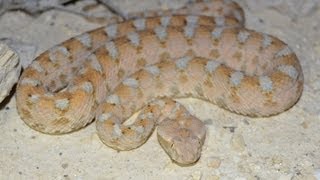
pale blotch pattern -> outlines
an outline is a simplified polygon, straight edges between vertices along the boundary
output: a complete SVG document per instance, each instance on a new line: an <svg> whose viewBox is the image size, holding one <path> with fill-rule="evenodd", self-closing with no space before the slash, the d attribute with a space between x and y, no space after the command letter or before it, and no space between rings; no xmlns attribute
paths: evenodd
<svg viewBox="0 0 320 180"><path fill-rule="evenodd" d="M87 33L83 33L85 34L82 34L76 37L77 40L81 42L81 44L85 46L86 47L91 47L92 40L91 39L90 35Z"/></svg>
<svg viewBox="0 0 320 180"><path fill-rule="evenodd" d="M155 33L157 37L160 41L164 41L166 39L167 35L167 28L162 26L157 26L154 30Z"/></svg>
<svg viewBox="0 0 320 180"><path fill-rule="evenodd" d="M35 61L31 64L31 67L37 71L37 72L41 73L45 71L44 69L39 62Z"/></svg>
<svg viewBox="0 0 320 180"><path fill-rule="evenodd" d="M261 87L263 91L270 92L271 92L273 88L273 84L271 79L267 76L261 76L259 77L259 81L260 87Z"/></svg>
<svg viewBox="0 0 320 180"><path fill-rule="evenodd" d="M71 55L69 51L68 51L66 47L62 46L57 46L49 50L49 59L52 63L56 63L57 59L57 53L60 53L66 57L69 57Z"/></svg>
<svg viewBox="0 0 320 180"><path fill-rule="evenodd" d="M166 27L170 24L171 18L170 16L163 16L165 17L161 17L160 20L162 26Z"/></svg>
<svg viewBox="0 0 320 180"><path fill-rule="evenodd" d="M127 34L127 37L132 45L136 47L138 47L140 44L140 38L138 33L136 32L131 32Z"/></svg>
<svg viewBox="0 0 320 180"><path fill-rule="evenodd" d="M199 17L197 16L188 16L186 17L187 23L187 24L184 28L184 35L189 39L191 39L194 35L195 27L196 29Z"/></svg>
<svg viewBox="0 0 320 180"><path fill-rule="evenodd" d="M120 128L120 125L116 123L115 123L113 127L113 131L112 136L117 137L118 137L122 136L122 132Z"/></svg>
<svg viewBox="0 0 320 180"><path fill-rule="evenodd" d="M91 82L86 82L82 84L81 88L86 92L91 94L92 92L93 94L93 87Z"/></svg>
<svg viewBox="0 0 320 180"><path fill-rule="evenodd" d="M138 116L142 119L150 119L154 118L154 114L150 112L146 113L147 114L144 113L139 115L141 116Z"/></svg>
<svg viewBox="0 0 320 180"><path fill-rule="evenodd" d="M143 126L131 126L131 129L141 134L143 133L145 129L144 128Z"/></svg>
<svg viewBox="0 0 320 180"><path fill-rule="evenodd" d="M192 24L189 25L188 23L188 25L184 27L184 34L186 38L191 39L193 38L195 29L196 27L196 25Z"/></svg>
<svg viewBox="0 0 320 180"><path fill-rule="evenodd" d="M144 69L153 75L156 76L160 74L160 69L155 65L151 66L148 66L144 68Z"/></svg>
<svg viewBox="0 0 320 180"><path fill-rule="evenodd" d="M244 77L244 74L243 73L239 71L234 71L236 72L232 73L230 79L231 85L235 87L240 85L241 82Z"/></svg>
<svg viewBox="0 0 320 180"><path fill-rule="evenodd" d="M122 83L127 86L134 88L138 88L139 86L139 84L137 80L133 78L129 78L125 79Z"/></svg>
<svg viewBox="0 0 320 180"><path fill-rule="evenodd" d="M245 43L249 37L250 35L251 34L247 31L241 30L238 34L238 36L237 37L239 42L241 43Z"/></svg>
<svg viewBox="0 0 320 180"><path fill-rule="evenodd" d="M186 17L187 25L188 26L196 26L198 23L199 17L197 16L188 16Z"/></svg>
<svg viewBox="0 0 320 180"><path fill-rule="evenodd" d="M281 65L278 67L278 71L279 70L284 73L290 77L294 80L296 80L296 79L298 76L298 72L295 67L294 67L291 65Z"/></svg>
<svg viewBox="0 0 320 180"><path fill-rule="evenodd" d="M135 26L136 30L140 31L145 30L145 26L146 28L145 23L146 20L143 18L139 19L137 19L133 21L133 25Z"/></svg>
<svg viewBox="0 0 320 180"><path fill-rule="evenodd" d="M284 48L279 51L275 54L275 58L277 58L290 55L292 52L292 50L288 47L290 46L285 46Z"/></svg>
<svg viewBox="0 0 320 180"><path fill-rule="evenodd" d="M118 95L114 94L111 94L113 95L109 95L106 99L106 102L110 104L114 104L119 105L120 103L120 99Z"/></svg>
<svg viewBox="0 0 320 180"><path fill-rule="evenodd" d="M212 73L221 65L221 62L215 60L212 60L208 61L205 67L207 72Z"/></svg>
<svg viewBox="0 0 320 180"><path fill-rule="evenodd" d="M40 81L38 80L33 79L29 78L24 78L23 80L22 78L21 84L24 85L30 85L34 87L41 85Z"/></svg>
<svg viewBox="0 0 320 180"><path fill-rule="evenodd" d="M62 110L66 110L69 106L69 100L66 98L62 99L59 99L55 101L55 107L58 109Z"/></svg>
<svg viewBox="0 0 320 180"><path fill-rule="evenodd" d="M35 103L37 103L39 101L40 97L39 95L31 95L29 98L30 102Z"/></svg>
<svg viewBox="0 0 320 180"><path fill-rule="evenodd" d="M262 47L265 48L266 48L272 44L272 39L269 35L265 34L263 34Z"/></svg>
<svg viewBox="0 0 320 180"><path fill-rule="evenodd" d="M218 27L214 28L214 29L211 34L213 39L219 39L221 36L224 30L224 27Z"/></svg>
<svg viewBox="0 0 320 180"><path fill-rule="evenodd" d="M225 18L221 16L217 17L215 17L215 22L217 26L225 26Z"/></svg>
<svg viewBox="0 0 320 180"><path fill-rule="evenodd" d="M189 56L184 56L186 57L179 58L176 62L176 67L181 70L186 69L187 65L188 67L188 63L192 58Z"/></svg>
<svg viewBox="0 0 320 180"><path fill-rule="evenodd" d="M91 67L100 73L104 72L103 71L102 67L98 60L97 59L96 55L95 54L91 54L88 58L90 61L90 63Z"/></svg>
<svg viewBox="0 0 320 180"><path fill-rule="evenodd" d="M112 115L112 113L104 113L100 115L99 115L98 119L97 117L98 121L103 122L109 119Z"/></svg>
<svg viewBox="0 0 320 180"><path fill-rule="evenodd" d="M108 52L110 57L114 60L118 58L118 51L116 46L114 42L115 41L108 41L105 45L105 47Z"/></svg>
<svg viewBox="0 0 320 180"><path fill-rule="evenodd" d="M115 38L117 36L118 26L117 24L112 24L114 25L110 25L108 26L104 29L106 33L108 36L108 37L113 38Z"/></svg>

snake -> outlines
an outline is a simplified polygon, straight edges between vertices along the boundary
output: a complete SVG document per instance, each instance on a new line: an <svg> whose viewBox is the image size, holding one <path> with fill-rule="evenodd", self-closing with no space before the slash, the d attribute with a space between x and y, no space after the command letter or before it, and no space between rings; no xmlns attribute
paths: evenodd
<svg viewBox="0 0 320 180"><path fill-rule="evenodd" d="M156 128L159 143L172 160L179 165L193 164L199 160L206 133L206 128L202 121L189 113L187 109L174 99L179 98L195 98L207 101L231 112L250 117L267 117L279 114L291 108L299 99L303 90L303 72L297 56L287 44L278 38L268 34L244 28L244 12L236 2L225 0L217 0L201 1L197 0L180 9L142 13L121 22L113 23L81 34L57 45L40 54L23 72L18 82L16 96L18 113L23 121L32 129L48 134L66 134L83 128L95 120L98 136L105 145L119 151L133 150L144 144ZM133 123L127 120L137 113Z"/></svg>

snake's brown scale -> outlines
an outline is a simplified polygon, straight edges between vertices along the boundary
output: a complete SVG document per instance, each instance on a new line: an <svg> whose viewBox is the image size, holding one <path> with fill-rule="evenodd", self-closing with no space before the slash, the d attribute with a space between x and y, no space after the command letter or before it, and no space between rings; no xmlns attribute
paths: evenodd
<svg viewBox="0 0 320 180"><path fill-rule="evenodd" d="M243 28L243 12L236 3L219 0L207 2L197 2L194 6L208 6L214 17L190 15L170 15L158 17L143 18L110 25L81 35L71 39L41 54L23 73L17 88L17 105L20 116L32 128L45 133L54 134L68 133L79 129L92 121L96 115L98 135L105 144L119 150L127 150L135 148L144 143L152 132L155 124L159 124L158 136L161 144L172 159L182 164L188 164L194 162L199 158L205 134L205 130L201 124L182 107L171 113L172 118L167 118L168 114L161 111L171 108L159 105L159 101L163 101L169 104L178 104L166 98L194 97L209 101L223 108L239 114L251 116L268 116L280 113L291 107L300 97L303 87L303 73L297 57L285 43L275 37ZM142 112L137 121L130 125L123 125L124 121L141 108ZM177 10L178 14L183 13L186 9ZM169 138L174 136L173 132L177 132L177 138ZM172 125L180 122L180 128ZM157 104L150 107L150 103ZM160 97L166 99L156 100ZM223 16L218 16L221 11Z"/></svg>

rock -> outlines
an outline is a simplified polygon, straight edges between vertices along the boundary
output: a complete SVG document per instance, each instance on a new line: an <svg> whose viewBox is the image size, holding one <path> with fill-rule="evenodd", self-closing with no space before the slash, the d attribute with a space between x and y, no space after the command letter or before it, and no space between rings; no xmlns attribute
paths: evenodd
<svg viewBox="0 0 320 180"><path fill-rule="evenodd" d="M288 16L292 19L294 19L300 17L307 16L313 13L318 9L319 5L318 1L316 0L303 1L299 0L271 0L267 1L263 0L247 0L244 2L246 2L250 10L255 11L261 11L261 10L266 8L270 8L274 9L280 13Z"/></svg>
<svg viewBox="0 0 320 180"><path fill-rule="evenodd" d="M231 142L231 146L233 149L234 150L238 152L242 152L244 151L246 146L245 143L243 136L240 134L234 134L232 137L230 144Z"/></svg>
<svg viewBox="0 0 320 180"><path fill-rule="evenodd" d="M0 103L7 96L8 96L14 84L17 82L20 75L21 67L18 55L6 45L4 44L0 44Z"/></svg>
<svg viewBox="0 0 320 180"><path fill-rule="evenodd" d="M216 169L220 167L221 162L220 158L216 157L210 157L212 158L208 158L207 166L212 168Z"/></svg>

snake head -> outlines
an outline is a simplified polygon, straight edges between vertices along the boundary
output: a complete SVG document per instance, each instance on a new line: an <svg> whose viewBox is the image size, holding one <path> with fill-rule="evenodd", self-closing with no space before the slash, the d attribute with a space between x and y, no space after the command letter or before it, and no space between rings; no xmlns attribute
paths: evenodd
<svg viewBox="0 0 320 180"><path fill-rule="evenodd" d="M159 143L165 151L173 161L180 165L189 165L194 163L200 158L202 147L205 137L206 129L204 125L201 121L191 115L190 117L181 119L166 119L162 121L157 130Z"/></svg>

